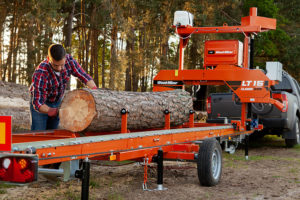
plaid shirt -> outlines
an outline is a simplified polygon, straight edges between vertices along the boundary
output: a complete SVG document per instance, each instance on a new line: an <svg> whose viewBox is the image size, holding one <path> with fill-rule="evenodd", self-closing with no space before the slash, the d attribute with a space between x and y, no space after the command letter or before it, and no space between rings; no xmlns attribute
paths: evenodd
<svg viewBox="0 0 300 200"><path fill-rule="evenodd" d="M63 68L60 72L60 75L57 75L52 68L51 64L49 63L49 59L44 60L40 65L36 68L32 78L32 83L30 87L31 97L32 95L32 101L34 108L38 111L41 105L45 104L47 102L52 103L57 102L62 99L68 82L70 79L71 74L77 77L85 84L92 79L82 68L77 61L67 54L66 56L66 60L65 64Z"/></svg>

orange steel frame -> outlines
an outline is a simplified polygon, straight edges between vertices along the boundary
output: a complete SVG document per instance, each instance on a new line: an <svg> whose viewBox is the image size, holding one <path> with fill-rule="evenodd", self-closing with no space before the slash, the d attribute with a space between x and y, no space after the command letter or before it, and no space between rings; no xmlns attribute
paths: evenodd
<svg viewBox="0 0 300 200"><path fill-rule="evenodd" d="M80 138L80 134L63 130L59 130L23 133L15 134L12 135L13 144L21 143L25 143L31 146L31 142L44 141L45 143L45 147L36 149L36 153L39 158L39 166L43 165L68 161L76 159L83 159L87 157L91 159L102 160L115 160L119 161L130 160L135 160L140 161L144 158L148 158L150 162L159 149L164 150L164 159L175 159L194 160L194 154L198 152L199 146L192 143L192 142L202 140L213 137L224 137L235 136L243 134L249 134L253 132L253 130L247 131L239 131L228 125L224 128L217 128L225 125L221 124L194 123L194 113L191 111L189 118L189 122L179 127L170 127L170 117L171 113L165 113L165 125L163 129L156 129L142 130L146 133L143 137L132 138L130 137L122 139L116 139L108 141L91 142L87 143L61 146L56 146L50 145L53 141L57 141L59 139ZM123 132L127 127L127 113L122 116L122 123L121 131L117 132L108 132L111 134L125 134L130 131ZM171 130L170 134L150 136L145 131L165 130ZM213 129L209 129L198 131L191 128L197 128L198 127L216 127ZM109 134L104 132L105 133L86 133L86 136L104 135ZM14 153L25 154L26 150L19 151L15 150ZM183 130L180 132L172 133L172 130ZM191 130L186 131L186 127L191 129ZM140 130L136 130L135 132L140 132Z"/></svg>
<svg viewBox="0 0 300 200"><path fill-rule="evenodd" d="M244 68L228 65L218 66L213 70L183 70L183 48L187 44L187 40L180 39L180 61L178 70L166 70L160 71L154 80L170 80L181 81L185 84L194 85L219 85L226 84L238 95L243 103L242 109L244 114L242 120L234 122L240 127L234 130L233 125L197 123L194 122L194 113L190 111L189 122L181 126L175 127L171 127L170 122L170 116L173 113L165 112L165 126L161 129L137 130L133 131L127 129L127 118L130 113L125 113L120 116L121 124L121 130L112 132L85 133L85 136L94 136L120 134L127 136L122 139L114 138L113 140L105 141L81 143L77 143L70 145L59 145L55 146L49 145L54 141L61 139L81 138L80 134L62 130L45 131L13 134L12 139L13 144L22 143L29 146L38 141L46 142L44 147L36 149L36 153L39 158L39 165L43 165L79 159L83 159L87 157L91 159L103 159L123 161L124 160L141 160L148 157L151 162L153 156L157 154L158 149L164 150L164 159L179 159L194 160L194 154L198 152L199 146L192 143L193 142L213 137L227 137L238 136L242 134L250 134L254 130L245 130L246 114L246 106L245 102L269 102L281 107L281 103L271 98L269 92L269 87L276 83L270 80L259 70L248 70L248 51L244 50ZM257 17L255 8L251 8L249 17L242 18L242 26L205 27L201 28L191 27L181 27L177 28L177 32L180 36L185 37L193 33L235 33L240 32L246 35L244 43L247 49L249 33L256 33L276 28L276 20L267 18ZM251 80L264 81L264 87L259 88L254 91L246 91L241 88L236 89L232 81ZM164 130L169 131L168 134L164 134L146 135L147 131L161 131ZM154 85L154 91L170 90L169 85L166 87ZM128 137L134 132L142 132L146 134L139 137ZM13 153L27 153L23 150L13 149ZM205 129L198 130L197 127L205 127ZM259 129L263 128L259 125Z"/></svg>
<svg viewBox="0 0 300 200"><path fill-rule="evenodd" d="M282 110L284 106L281 101L273 98L270 93L270 87L276 84L276 81L270 80L260 69L249 69L249 54L248 56L249 49L250 35L270 30L276 29L276 19L261 17L257 16L257 8L250 8L250 16L243 17L241 21L241 26L229 26L226 24L220 27L200 27L182 26L176 27L176 32L180 37L179 70L161 70L154 79L154 84L153 91L161 91L172 90L175 88L184 88L184 85L227 85L239 98L242 104L241 121L239 129L241 130L245 130L246 126L247 103L270 103L275 105L280 110ZM239 67L234 65L218 65L211 69L207 68L203 69L185 70L183 66L184 56L184 49L187 44L189 39L192 34L206 34L208 33L243 33L245 37L244 39L243 62L243 67ZM158 83L165 81L178 81L178 85L170 84Z"/></svg>

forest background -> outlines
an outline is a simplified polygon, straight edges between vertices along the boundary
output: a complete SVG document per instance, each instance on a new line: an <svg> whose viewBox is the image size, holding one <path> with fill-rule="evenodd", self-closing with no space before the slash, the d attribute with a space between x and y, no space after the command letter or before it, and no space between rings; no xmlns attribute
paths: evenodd
<svg viewBox="0 0 300 200"><path fill-rule="evenodd" d="M225 22L229 25L240 25L241 17L249 15L249 7L258 7L258 15L277 19L277 30L263 33L256 36L255 41L254 65L264 68L266 61L280 61L285 69L296 79L300 81L300 5L299 0L166 0L0 0L0 80L26 85L30 85L33 72L40 62L46 58L49 45L53 43L60 43L64 45L68 53L72 55L93 78L99 87L116 90L139 91L151 91L153 78L160 69L176 69L178 65L178 55L179 41L172 27L174 12L178 10L186 10L194 14L194 26L222 26ZM238 39L243 42L243 34L200 34L192 36L185 51L185 69L201 69L203 64L203 48L205 40L220 39ZM73 87L82 87L78 81Z"/></svg>

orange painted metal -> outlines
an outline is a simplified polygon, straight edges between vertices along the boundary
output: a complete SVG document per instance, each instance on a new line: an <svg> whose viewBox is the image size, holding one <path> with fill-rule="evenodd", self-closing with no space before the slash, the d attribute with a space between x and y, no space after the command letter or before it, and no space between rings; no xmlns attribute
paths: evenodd
<svg viewBox="0 0 300 200"><path fill-rule="evenodd" d="M194 112L193 112L189 114L189 128L193 128L194 126Z"/></svg>
<svg viewBox="0 0 300 200"><path fill-rule="evenodd" d="M169 113L165 113L165 125L164 129L170 129L171 125L170 127L170 113L168 112Z"/></svg>
<svg viewBox="0 0 300 200"><path fill-rule="evenodd" d="M154 79L155 81L164 80L170 80L186 82L200 81L199 84L210 82L223 81L239 98L241 102L246 103L272 103L279 109L283 108L283 104L279 101L271 98L270 93L270 87L275 84L275 81L271 81L261 70L257 69L252 69L240 68L233 65L218 65L215 69L209 70L184 70L178 71L178 76L174 76L174 70L161 70ZM154 84L153 91L159 91L155 88L158 86ZM159 85L161 91L162 85ZM205 82L201 82L201 80L205 80Z"/></svg>
<svg viewBox="0 0 300 200"><path fill-rule="evenodd" d="M127 112L123 114L122 113L121 120L121 133L127 133L128 132L127 125L128 117L128 113Z"/></svg>
<svg viewBox="0 0 300 200"><path fill-rule="evenodd" d="M245 126L246 127L247 111L247 103L242 103L241 108L241 124L240 131L246 130Z"/></svg>
<svg viewBox="0 0 300 200"><path fill-rule="evenodd" d="M12 143L20 143L38 141L42 141L59 139L72 138L78 137L80 135L72 132L59 130L53 130L51 131L41 131L37 132L21 133L14 133L12 136Z"/></svg>
<svg viewBox="0 0 300 200"><path fill-rule="evenodd" d="M209 40L205 42L204 57L204 67L211 66L215 66L221 64L230 64L238 66L239 64L239 51L240 53L239 45L239 41L237 40Z"/></svg>
<svg viewBox="0 0 300 200"><path fill-rule="evenodd" d="M225 136L251 133L251 131L237 132L232 128L226 129L216 129L212 130L208 129L206 130L174 133L172 133L165 135L149 136L133 138L121 139L117 139L109 141L94 142L88 143L65 146L50 147L46 147L41 149L37 149L36 153L39 157L39 165L43 165L48 164L66 161L74 159L83 159L87 157L91 158L101 156L109 155L113 152L116 153L130 151L132 150L132 155L129 155L133 158L137 158L142 155L139 151L149 148L155 148L159 146L170 146L170 151L172 151L172 146L177 144L184 143L190 143L193 141L201 140L212 137L220 137ZM14 153L26 153L24 152L18 152L18 151Z"/></svg>
<svg viewBox="0 0 300 200"><path fill-rule="evenodd" d="M245 34L244 43L244 47L243 62L243 66L244 68L248 68L249 66L249 60L250 62L249 57L249 40L250 42L249 37L249 33L243 33Z"/></svg>
<svg viewBox="0 0 300 200"><path fill-rule="evenodd" d="M194 160L195 158L195 153L196 153L198 152L191 153L193 152L168 152L164 155L164 159L180 160Z"/></svg>
<svg viewBox="0 0 300 200"><path fill-rule="evenodd" d="M174 127L170 127L170 113L165 114L165 127L162 129L168 129L169 133L158 135L148 135L136 137L117 138L107 141L91 142L60 146L50 147L46 145L42 148L37 149L36 152L39 158L39 165L43 165L67 161L77 159L83 159L87 157L91 159L108 159L112 157L117 160L134 160L144 158L150 158L157 153L158 149L162 149L165 154L164 158L175 159L193 159L194 153L199 151L199 146L191 143L213 137L233 136L252 133L253 131L245 131L246 111L246 103L252 103L256 102L267 103L271 103L280 108L283 104L279 101L271 98L269 88L276 83L269 80L263 72L259 70L252 70L248 69L248 50L249 34L275 29L276 27L276 20L256 16L256 9L251 9L250 16L242 18L242 26L202 27L177 27L176 32L181 36L180 43L180 53L179 66L178 70L161 70L154 79L156 81L182 81L183 85L162 85L154 84L153 91L160 91L171 90L175 88L184 88L184 85L226 85L231 88L243 104L243 116L241 120L231 122L237 124L237 131L229 126L224 128L218 128L219 124L215 124L195 123L193 115L190 115L190 121L182 126ZM233 65L217 65L214 69L196 70L184 70L183 64L184 48L187 44L189 36L196 33L242 33L245 35L244 46L245 47L243 68L237 67ZM13 135L13 143L38 141L45 140L54 140L64 138L70 138L79 137L78 133L72 133L68 131L49 131L51 132L29 133L25 134ZM122 116L121 133L127 134L127 113ZM117 131L114 132L86 133L86 136L100 135L120 133ZM198 130L191 127L208 127L205 129ZM26 153L23 151L15 151L15 153ZM180 128L190 128L188 129L178 129ZM159 129L150 129L154 131ZM177 131L172 132L173 129Z"/></svg>
<svg viewBox="0 0 300 200"><path fill-rule="evenodd" d="M187 26L177 27L176 29L176 33L180 35L182 37L187 37L191 35L192 34L197 34L218 33L257 33L276 29L276 19L257 16L257 8L250 8L250 16L242 17L241 20L241 26L227 26L225 23L223 26L217 27L195 27Z"/></svg>
<svg viewBox="0 0 300 200"><path fill-rule="evenodd" d="M172 147L172 151L183 152L198 152L199 150L199 145L191 143L189 144L183 144L173 145Z"/></svg>

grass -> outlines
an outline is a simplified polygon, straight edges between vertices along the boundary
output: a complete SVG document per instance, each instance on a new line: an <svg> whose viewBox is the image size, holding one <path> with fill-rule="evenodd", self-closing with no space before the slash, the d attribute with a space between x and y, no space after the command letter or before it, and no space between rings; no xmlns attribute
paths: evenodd
<svg viewBox="0 0 300 200"><path fill-rule="evenodd" d="M252 161L267 160L276 160L293 161L299 161L300 163L300 159L298 158L288 158L284 157L268 156L253 155L249 155L249 159L248 161ZM245 155L230 154L232 155L228 154L224 154L223 157L229 160L240 161L245 161L247 162L247 159L246 161L244 156Z"/></svg>
<svg viewBox="0 0 300 200"><path fill-rule="evenodd" d="M8 192L7 191L2 189L0 189L0 194L4 194Z"/></svg>
<svg viewBox="0 0 300 200"><path fill-rule="evenodd" d="M275 176L271 176L274 178L280 178L282 177L277 175Z"/></svg>
<svg viewBox="0 0 300 200"><path fill-rule="evenodd" d="M9 188L13 188L18 186L16 185L3 183L0 184L0 189L6 188L4 189Z"/></svg>
<svg viewBox="0 0 300 200"><path fill-rule="evenodd" d="M108 195L108 199L111 200L122 200L123 198L120 194L116 193L112 193Z"/></svg>
<svg viewBox="0 0 300 200"><path fill-rule="evenodd" d="M296 174L298 173L299 169L297 168L293 168L289 170L289 173Z"/></svg>
<svg viewBox="0 0 300 200"><path fill-rule="evenodd" d="M64 197L65 195L66 199L71 200L80 200L81 198L81 194L77 193L76 193L73 191L69 189L65 192L64 193Z"/></svg>
<svg viewBox="0 0 300 200"><path fill-rule="evenodd" d="M294 145L293 150L300 151L300 145L299 144L295 146Z"/></svg>
<svg viewBox="0 0 300 200"><path fill-rule="evenodd" d="M295 180L295 183L300 184L300 180Z"/></svg>
<svg viewBox="0 0 300 200"><path fill-rule="evenodd" d="M254 148L271 147L285 147L285 142L282 138L275 135L267 135L262 138L258 139L252 139L250 142L250 147Z"/></svg>
<svg viewBox="0 0 300 200"><path fill-rule="evenodd" d="M90 187L93 188L100 188L101 186L99 182L99 180L95 179L91 179L90 182Z"/></svg>

